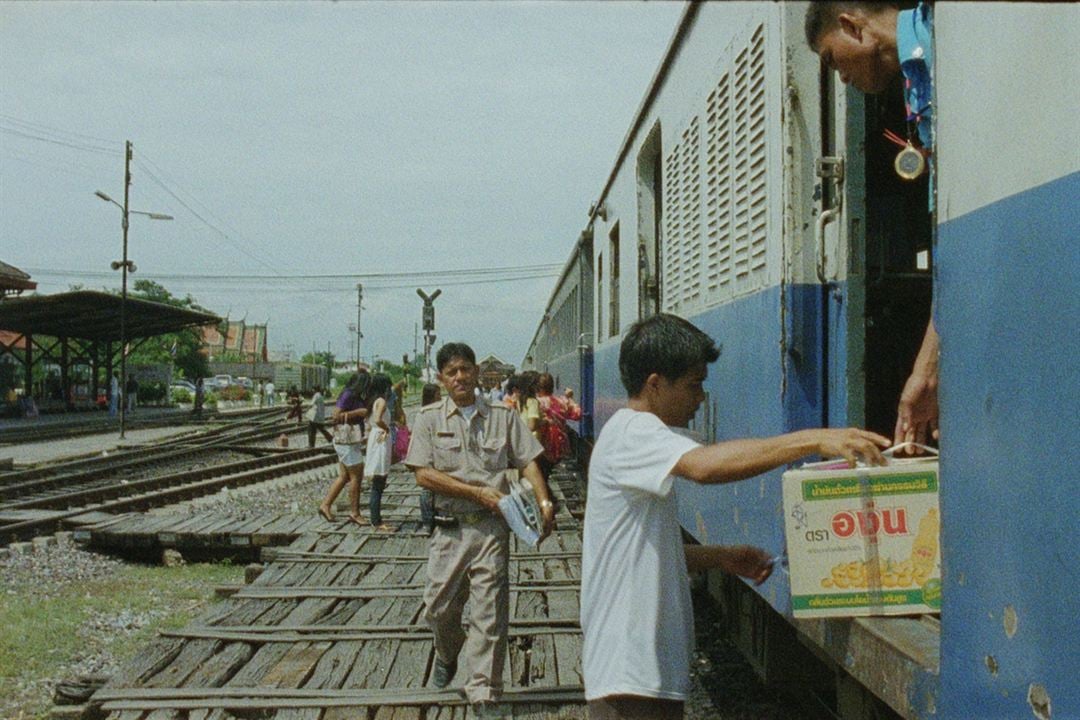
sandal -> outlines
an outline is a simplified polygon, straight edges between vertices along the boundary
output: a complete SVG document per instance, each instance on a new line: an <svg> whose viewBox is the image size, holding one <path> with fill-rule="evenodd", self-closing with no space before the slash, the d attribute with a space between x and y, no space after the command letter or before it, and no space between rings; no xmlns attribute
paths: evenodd
<svg viewBox="0 0 1080 720"><path fill-rule="evenodd" d="M320 506L318 510L319 515L323 517L327 521L331 523L336 521L330 510L322 506Z"/></svg>
<svg viewBox="0 0 1080 720"><path fill-rule="evenodd" d="M382 523L374 528L374 532L385 533L392 533L396 531L395 527L385 523Z"/></svg>
<svg viewBox="0 0 1080 720"><path fill-rule="evenodd" d="M367 521L364 521L362 517L358 515L350 514L349 521L357 525L358 526L363 527L367 525Z"/></svg>

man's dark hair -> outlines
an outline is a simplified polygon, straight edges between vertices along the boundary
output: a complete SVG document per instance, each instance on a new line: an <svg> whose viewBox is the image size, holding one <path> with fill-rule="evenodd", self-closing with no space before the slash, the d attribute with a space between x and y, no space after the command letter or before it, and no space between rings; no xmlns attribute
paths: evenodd
<svg viewBox="0 0 1080 720"><path fill-rule="evenodd" d="M437 370L441 372L446 365L455 358L465 360L474 365L476 364L475 352L467 344L458 342L459 343L447 343L440 348L436 356L436 364Z"/></svg>
<svg viewBox="0 0 1080 720"><path fill-rule="evenodd" d="M659 314L637 322L631 326L620 347L619 366L622 384L630 397L637 397L650 374L657 373L670 381L676 380L696 366L712 363L718 358L720 353L713 340L705 333L683 318L669 314Z"/></svg>
<svg viewBox="0 0 1080 720"><path fill-rule="evenodd" d="M822 36L837 26L839 16L843 13L850 13L856 11L861 11L869 15L875 15L886 8L897 7L897 3L879 2L837 1L814 1L809 3L805 16L804 25L806 40L812 50L817 51L819 42Z"/></svg>

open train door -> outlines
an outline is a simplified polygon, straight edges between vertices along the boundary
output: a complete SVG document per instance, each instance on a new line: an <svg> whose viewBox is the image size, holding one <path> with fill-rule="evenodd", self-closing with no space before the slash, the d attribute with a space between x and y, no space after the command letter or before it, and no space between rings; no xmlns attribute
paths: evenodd
<svg viewBox="0 0 1080 720"><path fill-rule="evenodd" d="M819 288L821 389L820 423L832 427L861 426L892 437L900 393L909 375L929 319L932 299L933 241L929 173L911 182L898 176L893 165L898 149L886 136L907 133L900 78L879 95L866 95L841 83L836 73L815 63L820 127L813 169L813 278Z"/></svg>

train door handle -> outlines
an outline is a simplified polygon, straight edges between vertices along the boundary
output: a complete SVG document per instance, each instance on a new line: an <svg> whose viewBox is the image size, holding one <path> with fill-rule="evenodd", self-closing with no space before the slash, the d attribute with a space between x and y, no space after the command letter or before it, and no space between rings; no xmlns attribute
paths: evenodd
<svg viewBox="0 0 1080 720"><path fill-rule="evenodd" d="M831 208L824 208L818 215L815 225L815 240L818 252L817 263L817 278L823 284L828 282L826 274L826 264L825 227L839 216L843 203L843 197L840 191L844 178L844 158L840 156L825 156L817 159L815 165L816 175L824 181L832 181L836 187L836 204ZM822 186L821 191L822 203L827 195Z"/></svg>
<svg viewBox="0 0 1080 720"><path fill-rule="evenodd" d="M825 227L837 218L842 208L842 199L838 199L836 205L819 213L815 225L815 239L818 248L817 275L819 281L823 284L828 282L826 275L826 258Z"/></svg>

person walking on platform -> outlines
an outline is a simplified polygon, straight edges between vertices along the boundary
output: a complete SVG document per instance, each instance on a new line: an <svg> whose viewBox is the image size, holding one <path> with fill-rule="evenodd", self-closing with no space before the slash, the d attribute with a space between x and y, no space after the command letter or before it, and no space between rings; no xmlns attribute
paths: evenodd
<svg viewBox="0 0 1080 720"><path fill-rule="evenodd" d="M114 371L110 379L109 392L109 408L108 412L110 417L116 417L118 413L120 399L121 389L118 371Z"/></svg>
<svg viewBox="0 0 1080 720"><path fill-rule="evenodd" d="M351 376L337 401L333 415L334 429L333 434L335 450L339 458L339 476L331 486L319 507L319 514L329 521L334 521L332 509L336 499L347 483L349 487L350 520L359 526L365 524L360 515L359 503L364 466L364 448L363 444L364 420L368 416L367 399L371 378L368 372L358 372Z"/></svg>
<svg viewBox="0 0 1080 720"><path fill-rule="evenodd" d="M286 397L287 405L289 409L286 418L286 422L295 419L298 425L303 422L303 401L301 397L300 392L296 385L291 385Z"/></svg>
<svg viewBox="0 0 1080 720"><path fill-rule="evenodd" d="M325 428L325 399L320 385L316 385L313 389L313 394L311 400L311 408L308 415L309 420L308 425L308 447L311 448L315 447L316 433L321 433L328 442L333 443L333 434Z"/></svg>
<svg viewBox="0 0 1080 720"><path fill-rule="evenodd" d="M392 532L394 528L382 522L381 507L382 496L385 489L391 463L391 423L392 412L389 407L388 397L393 394L392 381L388 375L377 373L372 376L369 397L373 402L371 412L368 418L370 429L365 457L364 478L370 480L369 519L376 532Z"/></svg>
<svg viewBox="0 0 1080 720"><path fill-rule="evenodd" d="M267 382L265 386L266 402L267 407L274 407L275 403L275 386L272 380Z"/></svg>
<svg viewBox="0 0 1080 720"><path fill-rule="evenodd" d="M139 387L138 381L133 374L129 374L125 388L125 399L127 404L126 408L128 413L134 413L137 403L137 398Z"/></svg>
<svg viewBox="0 0 1080 720"><path fill-rule="evenodd" d="M888 89L896 77L902 77L908 134L906 145L897 156L896 171L903 179L912 180L930 171L930 210L934 210L933 144L933 24L930 4L921 0L915 8L901 10L891 2L811 2L805 17L805 35L810 48L819 55L825 66L838 72L843 83L852 85L863 93L876 94ZM936 330L932 309L922 343L900 397L893 443L924 443L930 438L939 439L939 415L938 392L940 339ZM906 452L919 452L913 444Z"/></svg>
<svg viewBox="0 0 1080 720"><path fill-rule="evenodd" d="M476 397L479 370L473 350L465 343L449 343L440 348L436 357L438 376L448 394L441 402L423 407L415 419L410 448L405 464L415 472L417 483L439 495L446 512L456 520L456 527L437 525L429 543L424 618L434 633L435 656L431 681L438 688L446 687L457 673L459 654L464 653L464 694L477 715L489 714L501 696L509 626L509 529L498 507L509 488L506 472L511 467L519 469L531 485L543 515L541 538L552 532L554 510L536 460L543 450L516 413ZM468 635L462 628L462 613L467 600L471 610Z"/></svg>
<svg viewBox="0 0 1080 720"><path fill-rule="evenodd" d="M539 408L545 421L540 430L540 441L544 448L541 465L545 478L549 476L552 468L567 454L570 445L567 421L578 421L581 417L581 409L571 398L554 396L554 378L547 372L539 374L536 397L539 404Z"/></svg>

